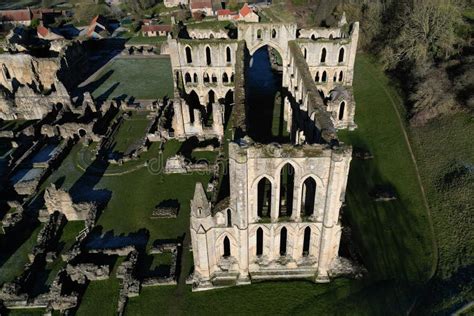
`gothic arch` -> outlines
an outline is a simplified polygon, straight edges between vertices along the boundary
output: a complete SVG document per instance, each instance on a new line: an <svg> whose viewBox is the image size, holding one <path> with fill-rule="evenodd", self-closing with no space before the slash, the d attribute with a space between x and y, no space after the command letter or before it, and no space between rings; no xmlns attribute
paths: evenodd
<svg viewBox="0 0 474 316"><path fill-rule="evenodd" d="M211 48L208 46L207 45L205 49L206 59L206 63L208 66L212 64Z"/></svg>
<svg viewBox="0 0 474 316"><path fill-rule="evenodd" d="M186 61L188 64L192 63L192 50L190 46L186 46L185 49Z"/></svg>
<svg viewBox="0 0 474 316"><path fill-rule="evenodd" d="M324 46L321 51L320 59L320 63L325 63L327 58L327 50Z"/></svg>
<svg viewBox="0 0 474 316"><path fill-rule="evenodd" d="M340 63L344 62L345 56L345 51L344 47L341 47L339 50L338 59L338 63Z"/></svg>

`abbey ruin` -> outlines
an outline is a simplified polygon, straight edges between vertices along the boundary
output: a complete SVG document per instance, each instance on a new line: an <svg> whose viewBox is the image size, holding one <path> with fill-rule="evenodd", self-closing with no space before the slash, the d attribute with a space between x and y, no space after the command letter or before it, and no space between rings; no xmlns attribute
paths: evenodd
<svg viewBox="0 0 474 316"><path fill-rule="evenodd" d="M191 204L191 233L194 261L193 290L204 290L222 286L246 284L259 279L311 278L316 282L329 282L332 266L337 259L341 235L340 212L344 199L352 152L351 148L339 142L336 133L337 129L354 129L355 102L352 91L353 72L358 38L358 22L348 25L343 16L337 28L297 29L296 24L278 23L238 24L237 39L219 39L209 38L168 40L175 81L175 92L173 125L177 137L225 138L224 118L227 110L225 102L230 99L233 105L230 123L233 134L228 150L230 194L219 201L210 201L202 185L198 182ZM289 138L288 143L278 143L269 138L260 138L255 134L259 126L253 126L248 117L253 112L262 111L257 104L249 103L246 94L246 70L252 66L254 52L267 46L276 50L281 57L283 116ZM206 126L205 121L211 115L212 125Z"/></svg>

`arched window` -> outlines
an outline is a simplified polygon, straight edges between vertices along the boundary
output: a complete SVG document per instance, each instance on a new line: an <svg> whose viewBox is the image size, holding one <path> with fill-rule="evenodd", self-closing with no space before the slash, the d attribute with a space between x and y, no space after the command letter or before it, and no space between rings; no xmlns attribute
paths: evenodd
<svg viewBox="0 0 474 316"><path fill-rule="evenodd" d="M194 111L195 106L200 104L199 98L197 94L194 90L192 90L188 97L188 99L187 101L190 120L190 123L194 123L195 120Z"/></svg>
<svg viewBox="0 0 474 316"><path fill-rule="evenodd" d="M264 177L259 181L258 186L258 200L257 215L261 218L269 218L271 213L271 195L272 187L271 183L268 179Z"/></svg>
<svg viewBox="0 0 474 316"><path fill-rule="evenodd" d="M185 73L185 83L191 83L191 75L189 73Z"/></svg>
<svg viewBox="0 0 474 316"><path fill-rule="evenodd" d="M316 37L314 33L311 35L311 39L313 40L316 40Z"/></svg>
<svg viewBox="0 0 474 316"><path fill-rule="evenodd" d="M230 80L233 84L234 80L234 73L232 73L230 79Z"/></svg>
<svg viewBox="0 0 474 316"><path fill-rule="evenodd" d="M257 229L257 233L256 248L256 254L257 256L261 256L263 253L263 230L261 227Z"/></svg>
<svg viewBox="0 0 474 316"><path fill-rule="evenodd" d="M340 71L339 76L339 82L342 82L343 80L343 71Z"/></svg>
<svg viewBox="0 0 474 316"><path fill-rule="evenodd" d="M223 77L222 79L223 83L228 83L229 81L229 79L227 73L225 73L224 72Z"/></svg>
<svg viewBox="0 0 474 316"><path fill-rule="evenodd" d="M333 81L336 82L337 78L337 72L335 72L333 77Z"/></svg>
<svg viewBox="0 0 474 316"><path fill-rule="evenodd" d="M229 209L227 209L227 227L232 227L232 223L231 210Z"/></svg>
<svg viewBox="0 0 474 316"><path fill-rule="evenodd" d="M338 119L341 120L344 118L345 103L343 100L340 104L339 111Z"/></svg>
<svg viewBox="0 0 474 316"><path fill-rule="evenodd" d="M341 49L339 51L338 62L341 63L344 61L344 49L342 46Z"/></svg>
<svg viewBox="0 0 474 316"><path fill-rule="evenodd" d="M208 103L211 104L215 103L215 94L213 90L211 90L213 89L209 90L208 95Z"/></svg>
<svg viewBox="0 0 474 316"><path fill-rule="evenodd" d="M214 74L213 73L211 79L212 77L212 83L217 83L217 76Z"/></svg>
<svg viewBox="0 0 474 316"><path fill-rule="evenodd" d="M209 83L210 81L209 75L206 73L204 73L203 76L203 82L205 83Z"/></svg>
<svg viewBox="0 0 474 316"><path fill-rule="evenodd" d="M272 35L271 35L273 39L275 39L277 35L277 33L275 29L272 29Z"/></svg>
<svg viewBox="0 0 474 316"><path fill-rule="evenodd" d="M326 48L323 48L321 54L320 62L323 63L327 62L326 61L326 55L327 53Z"/></svg>
<svg viewBox="0 0 474 316"><path fill-rule="evenodd" d="M284 226L281 230L280 235L280 256L286 256L287 252L287 230Z"/></svg>
<svg viewBox="0 0 474 316"><path fill-rule="evenodd" d="M257 31L257 39L262 39L262 31L263 30L259 29Z"/></svg>
<svg viewBox="0 0 474 316"><path fill-rule="evenodd" d="M193 76L194 82L194 83L198 83L198 76L195 72Z"/></svg>
<svg viewBox="0 0 474 316"><path fill-rule="evenodd" d="M303 250L302 254L303 256L307 256L309 255L310 243L311 232L311 228L309 226L305 228L304 235L303 246Z"/></svg>
<svg viewBox="0 0 474 316"><path fill-rule="evenodd" d="M307 49L305 48L303 48L303 55L306 61L307 57Z"/></svg>
<svg viewBox="0 0 474 316"><path fill-rule="evenodd" d="M206 61L207 65L211 65L211 52L210 47L206 47Z"/></svg>
<svg viewBox="0 0 474 316"><path fill-rule="evenodd" d="M192 63L192 52L190 47L188 45L185 49L185 51L186 59L187 63Z"/></svg>
<svg viewBox="0 0 474 316"><path fill-rule="evenodd" d="M223 257L227 257L231 256L230 241L228 237L226 236L223 241Z"/></svg>
<svg viewBox="0 0 474 316"><path fill-rule="evenodd" d="M230 47L227 47L226 50L226 62L230 63L231 61L231 51Z"/></svg>
<svg viewBox="0 0 474 316"><path fill-rule="evenodd" d="M326 71L323 71L321 80L322 82L326 82L327 80L327 75Z"/></svg>
<svg viewBox="0 0 474 316"><path fill-rule="evenodd" d="M302 188L301 211L301 217L308 217L312 215L313 215L314 211L315 204L316 190L316 183L315 181L311 176L304 181Z"/></svg>
<svg viewBox="0 0 474 316"><path fill-rule="evenodd" d="M280 175L280 203L279 216L291 216L293 207L293 200L294 184L295 170L291 164L287 163L281 170Z"/></svg>
<svg viewBox="0 0 474 316"><path fill-rule="evenodd" d="M316 74L315 78L315 82L319 82L320 81L319 72L319 70Z"/></svg>

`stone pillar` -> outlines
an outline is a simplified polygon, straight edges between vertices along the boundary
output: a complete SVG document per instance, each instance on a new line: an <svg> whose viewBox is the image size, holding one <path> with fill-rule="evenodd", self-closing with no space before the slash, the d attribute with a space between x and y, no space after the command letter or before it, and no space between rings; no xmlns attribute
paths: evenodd
<svg viewBox="0 0 474 316"><path fill-rule="evenodd" d="M175 136L179 138L183 137L186 135L185 134L182 109L181 103L182 102L177 99L176 98L173 102L174 115L173 116L172 125L175 132Z"/></svg>
<svg viewBox="0 0 474 316"><path fill-rule="evenodd" d="M272 189L271 204L272 202L271 209L271 221L273 222L277 222L278 220L280 208L280 185L279 176L278 179L274 182L276 183L272 183Z"/></svg>
<svg viewBox="0 0 474 316"><path fill-rule="evenodd" d="M223 109L224 107L220 104L216 102L212 104L213 128L214 133L221 139L223 138L224 134L224 126L223 122L224 120L223 115L224 117Z"/></svg>

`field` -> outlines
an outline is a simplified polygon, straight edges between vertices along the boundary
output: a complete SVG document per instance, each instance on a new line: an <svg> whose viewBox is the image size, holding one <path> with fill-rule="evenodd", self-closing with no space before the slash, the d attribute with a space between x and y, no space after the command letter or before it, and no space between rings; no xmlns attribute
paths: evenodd
<svg viewBox="0 0 474 316"><path fill-rule="evenodd" d="M119 58L112 61L98 74L95 81L89 85L93 97L104 100L107 99L119 98L123 100L132 97L136 99L148 99L152 100L161 99L166 96L173 97L173 85L170 59L166 57L160 57L158 58Z"/></svg>

